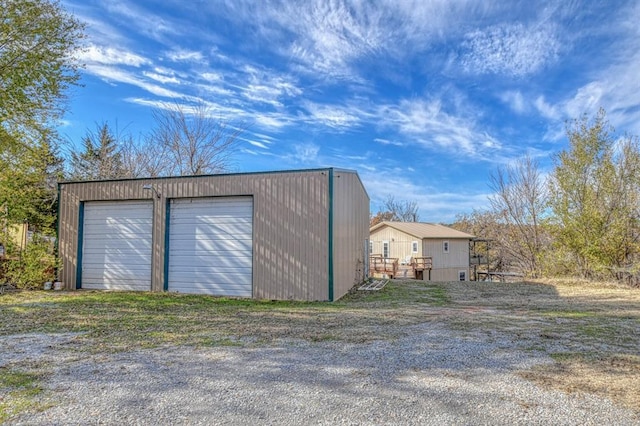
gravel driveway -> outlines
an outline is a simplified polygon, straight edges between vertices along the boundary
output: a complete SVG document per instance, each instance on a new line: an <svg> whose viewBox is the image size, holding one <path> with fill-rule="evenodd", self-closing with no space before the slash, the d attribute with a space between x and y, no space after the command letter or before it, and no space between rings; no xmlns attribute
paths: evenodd
<svg viewBox="0 0 640 426"><path fill-rule="evenodd" d="M518 348L518 342L499 335L454 333L442 324L426 323L408 328L408 336L396 340L359 344L286 340L270 346L218 347L206 348L176 347L89 356L74 348L74 335L28 335L0 337L0 345L5 349L0 356L0 365L39 359L46 356L56 360L44 382L48 395L57 405L43 412L13 418L9 424L128 424L151 425L180 424L271 424L325 424L508 425L520 424L563 425L640 425L638 413L612 405L608 400L582 394L566 394L541 388L519 377L515 372L533 365L551 362L546 356Z"/></svg>

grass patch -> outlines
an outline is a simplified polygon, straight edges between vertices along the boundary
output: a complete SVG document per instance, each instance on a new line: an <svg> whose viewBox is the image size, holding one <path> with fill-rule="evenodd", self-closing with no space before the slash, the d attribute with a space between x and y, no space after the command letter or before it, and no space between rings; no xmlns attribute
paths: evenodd
<svg viewBox="0 0 640 426"><path fill-rule="evenodd" d="M22 292L0 297L0 335L35 333L83 333L77 338L84 341L83 348L92 351L116 351L140 348L150 348L168 344L201 346L224 345L232 341L234 345L244 342L265 344L281 338L298 338L314 341L332 340L358 342L387 338L391 330L387 325L419 322L419 318L404 315L396 309L400 306L424 303L442 304L446 299L445 291L435 286L415 285L409 288L393 283L380 292L357 292L335 303L317 302L265 301L167 293L135 292Z"/></svg>
<svg viewBox="0 0 640 426"><path fill-rule="evenodd" d="M42 400L43 389L40 384L40 378L37 374L23 372L5 367L0 367L0 424L15 416L26 411L35 411L42 410L50 406Z"/></svg>

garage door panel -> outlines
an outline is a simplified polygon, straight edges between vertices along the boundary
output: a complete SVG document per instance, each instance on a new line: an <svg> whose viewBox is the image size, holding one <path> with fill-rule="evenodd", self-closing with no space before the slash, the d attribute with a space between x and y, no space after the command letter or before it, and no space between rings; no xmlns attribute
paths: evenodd
<svg viewBox="0 0 640 426"><path fill-rule="evenodd" d="M129 290L151 290L151 257L152 245L151 241L153 204L149 201L115 201L113 202L86 202L84 209L83 244L81 286L88 289Z"/></svg>
<svg viewBox="0 0 640 426"><path fill-rule="evenodd" d="M225 248L223 242L219 242L215 244L201 243L191 243L191 245L186 245L190 243L180 244L180 247L175 250L176 256L193 256L216 257L231 255L240 255L241 253L245 253L251 250L251 244L245 244L233 242L233 247L229 248Z"/></svg>
<svg viewBox="0 0 640 426"><path fill-rule="evenodd" d="M144 285L140 285L140 280L119 280L118 284L113 284L109 281L105 282L104 278L100 278L94 281L83 281L83 289L94 290L107 290L130 291L147 291L150 289Z"/></svg>
<svg viewBox="0 0 640 426"><path fill-rule="evenodd" d="M197 236L201 238L216 239L227 239L231 238L235 239L242 236L247 237L246 231L247 227L251 226L250 223L245 224L236 224L224 226L208 225L191 225L177 226L173 229L176 233L183 234L186 236ZM211 236L215 234L215 238Z"/></svg>
<svg viewBox="0 0 640 426"><path fill-rule="evenodd" d="M170 206L169 271L168 283L170 291L246 297L252 297L253 237L253 206L251 197L235 197L231 198L207 198L174 200Z"/></svg>
<svg viewBox="0 0 640 426"><path fill-rule="evenodd" d="M231 259L232 255L228 255L224 258L209 258L202 256L187 256L173 257L175 262L171 265L177 270L191 270L195 271L204 268L208 269L226 267L231 269L250 268L252 267L252 258L247 256L239 257L235 257Z"/></svg>
<svg viewBox="0 0 640 426"><path fill-rule="evenodd" d="M84 248L89 251L91 250L106 251L112 250L113 251L125 250L147 252L151 247L151 241L141 239L139 235L135 235L126 240L127 236L123 236L121 239L113 239L85 238L84 244L85 244Z"/></svg>
<svg viewBox="0 0 640 426"><path fill-rule="evenodd" d="M178 238L173 239L172 241L177 249L188 249L196 247L200 248L204 248L208 250L250 250L252 243L252 238L234 238L230 236L226 238L222 238L215 240L207 239L200 236L194 236L190 237L183 235Z"/></svg>
<svg viewBox="0 0 640 426"><path fill-rule="evenodd" d="M97 269L92 271L85 277L83 277L83 284L87 281L97 281L107 279L115 279L123 281L133 281L137 282L144 281L146 277L146 270L131 270L129 269L125 271L109 270L99 270Z"/></svg>
<svg viewBox="0 0 640 426"><path fill-rule="evenodd" d="M133 226L124 226L118 227L114 226L110 227L105 227L98 222L94 226L100 226L100 228L95 230L91 228L85 233L85 236L105 238L115 238L114 231L116 232L118 236L124 235L125 236L135 236L147 231L148 229L148 224L141 224ZM92 224L88 224L91 226Z"/></svg>

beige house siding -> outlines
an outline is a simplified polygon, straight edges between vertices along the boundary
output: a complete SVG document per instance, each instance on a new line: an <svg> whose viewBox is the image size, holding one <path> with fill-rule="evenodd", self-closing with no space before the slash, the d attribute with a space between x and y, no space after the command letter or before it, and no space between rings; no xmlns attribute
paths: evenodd
<svg viewBox="0 0 640 426"><path fill-rule="evenodd" d="M60 183L59 232L59 255L63 263L60 278L67 290L76 288L78 260L78 249L81 203L86 201L105 200L133 200L154 198L153 228L152 287L153 291L162 291L165 287L165 249L167 206L171 199L181 198L223 196L251 196L253 200L253 297L261 299L329 300L329 210L330 204L329 179L333 169L301 171L258 173L91 182ZM368 197L346 196L339 195L337 212L345 216L334 222L344 228L349 220L361 220L362 211L366 211L365 225L368 225ZM338 280L334 279L334 299L341 297L345 286L344 278L349 268L346 262L337 264ZM350 178L335 187L339 193L364 192L364 188L349 189L349 184L356 181ZM151 185L162 195L158 200L150 190L143 190L143 185ZM340 209L358 211L350 217ZM345 176L354 176L359 181L355 172L344 172ZM350 268L353 277L357 267L354 263ZM349 242L358 237L354 234L352 238L344 240ZM350 224L356 229L363 225Z"/></svg>
<svg viewBox="0 0 640 426"><path fill-rule="evenodd" d="M371 234L372 254L383 254L383 241L389 241L389 258L397 258L401 261L412 256L422 256L422 246L420 239L390 227L384 227ZM418 242L418 253L412 253L412 242Z"/></svg>
<svg viewBox="0 0 640 426"><path fill-rule="evenodd" d="M344 294L356 284L365 280L365 245L369 235L369 198L357 174L338 170L334 170L333 199L333 288L334 296Z"/></svg>
<svg viewBox="0 0 640 426"><path fill-rule="evenodd" d="M424 239L422 243L424 256L428 256L432 257L432 262L431 281L459 281L459 271L466 271L466 279L469 280L469 241L458 239ZM443 247L444 241L448 241L449 251L445 253ZM425 275L425 280L429 277Z"/></svg>
<svg viewBox="0 0 640 426"><path fill-rule="evenodd" d="M466 280L469 280L469 239L445 239L425 238L421 240L414 236L388 226L384 226L375 230L370 236L372 249L371 254L383 254L383 241L389 241L389 257L396 258L401 262L410 257L432 257L433 264L430 277L431 281L459 281L459 271L466 271ZM413 241L418 241L418 253L412 253L412 245ZM449 242L449 252L444 254L443 245L444 240ZM429 280L429 274L425 271L424 279Z"/></svg>

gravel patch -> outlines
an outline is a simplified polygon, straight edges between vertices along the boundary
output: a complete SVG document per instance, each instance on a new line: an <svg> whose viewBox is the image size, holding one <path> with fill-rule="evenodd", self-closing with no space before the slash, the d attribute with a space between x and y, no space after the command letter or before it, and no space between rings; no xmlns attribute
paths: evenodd
<svg viewBox="0 0 640 426"><path fill-rule="evenodd" d="M73 344L73 334L29 339L24 336L0 337L0 345L8 344L26 360L31 350L35 357L61 355L52 366L45 382L47 398L54 400L56 406L40 413L28 413L12 419L8 424L49 425L122 424L145 425L171 424L206 425L262 424L269 425L311 424L370 425L410 424L423 425L512 425L516 424L565 425L640 425L638 413L614 405L608 400L585 394L567 394L542 388L519 377L516 371L552 361L540 352L518 349L519 343L507 337L470 332L460 335L443 324L427 323L407 328L408 336L396 340L359 344L284 340L267 347L219 347L207 348L173 347L80 357L78 351L65 351L64 346ZM0 366L17 360L3 355Z"/></svg>

